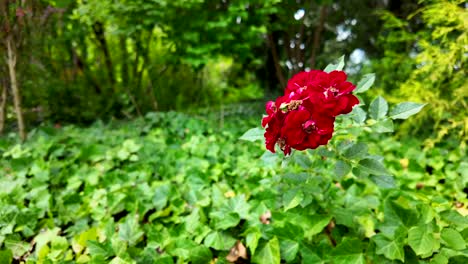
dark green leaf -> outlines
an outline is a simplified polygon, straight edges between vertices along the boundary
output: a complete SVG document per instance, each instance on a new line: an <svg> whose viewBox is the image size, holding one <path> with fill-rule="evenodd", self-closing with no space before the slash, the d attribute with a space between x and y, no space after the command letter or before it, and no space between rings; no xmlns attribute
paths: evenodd
<svg viewBox="0 0 468 264"><path fill-rule="evenodd" d="M370 174L376 175L391 176L382 163L375 159L368 158L361 160L359 163L361 169Z"/></svg>

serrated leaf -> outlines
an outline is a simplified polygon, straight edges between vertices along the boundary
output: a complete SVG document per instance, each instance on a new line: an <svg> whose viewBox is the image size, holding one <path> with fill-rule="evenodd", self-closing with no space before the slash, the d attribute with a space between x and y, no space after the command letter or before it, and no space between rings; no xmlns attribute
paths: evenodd
<svg viewBox="0 0 468 264"><path fill-rule="evenodd" d="M279 242L276 236L275 236L262 246L253 257L252 259L253 263L266 264L279 264L281 260L280 257L280 249Z"/></svg>
<svg viewBox="0 0 468 264"><path fill-rule="evenodd" d="M332 63L326 66L327 67L323 70L328 73L335 70L339 71L343 70L343 69L345 65L344 60L345 56L343 55L335 62L337 63Z"/></svg>
<svg viewBox="0 0 468 264"><path fill-rule="evenodd" d="M334 170L335 174L337 177L339 179L347 175L351 170L351 164L350 166L347 162L340 160L338 160L335 165L335 169Z"/></svg>
<svg viewBox="0 0 468 264"><path fill-rule="evenodd" d="M444 244L445 244L449 247L456 250L462 250L466 248L466 243L461 234L455 230L451 228L444 228L441 233L441 237Z"/></svg>
<svg viewBox="0 0 468 264"><path fill-rule="evenodd" d="M378 234L374 236L373 235L372 239L376 244L376 253L382 255L391 260L399 260L403 262L405 256L402 241L392 239L388 239L388 238L381 234Z"/></svg>
<svg viewBox="0 0 468 264"><path fill-rule="evenodd" d="M368 158L361 160L359 163L359 167L364 171L369 174L377 175L390 176L392 176L391 175L380 161L379 161L375 159Z"/></svg>
<svg viewBox="0 0 468 264"><path fill-rule="evenodd" d="M242 140L249 141L253 142L257 140L263 140L265 131L263 129L257 128L252 128L244 133L240 138Z"/></svg>
<svg viewBox="0 0 468 264"><path fill-rule="evenodd" d="M375 132L380 133L389 133L394 131L394 127L393 122L391 119L385 119L380 121L379 121L375 124L372 127Z"/></svg>
<svg viewBox="0 0 468 264"><path fill-rule="evenodd" d="M367 114L361 107L357 106L355 107L354 107L350 115L351 115L352 118L356 123L361 124L366 120Z"/></svg>
<svg viewBox="0 0 468 264"><path fill-rule="evenodd" d="M390 112L389 116L393 119L406 119L411 116L421 111L422 109L426 104L417 103L411 102L402 102L404 103L397 104Z"/></svg>
<svg viewBox="0 0 468 264"><path fill-rule="evenodd" d="M439 244L436 240L432 228L429 228L429 225L425 224L426 225L421 225L410 228L408 232L408 243L410 246L418 256L424 256L422 257L430 256L433 252L439 248Z"/></svg>
<svg viewBox="0 0 468 264"><path fill-rule="evenodd" d="M348 159L360 159L365 158L368 154L368 148L366 144L361 142L358 142L345 149L344 153L343 151L343 156Z"/></svg>
<svg viewBox="0 0 468 264"><path fill-rule="evenodd" d="M373 84L375 80L375 74L371 73L372 74L367 74L363 76L363 77L358 83L355 90L352 92L356 94L364 92L368 90Z"/></svg>
<svg viewBox="0 0 468 264"><path fill-rule="evenodd" d="M386 100L383 97L379 96L378 96L370 103L369 110L369 114L372 119L377 120L378 120L382 118L387 114L388 108L388 104Z"/></svg>
<svg viewBox="0 0 468 264"><path fill-rule="evenodd" d="M379 175L377 176L372 176L371 179L379 188L384 189L391 189L396 187L396 185L394 177L390 176L387 176Z"/></svg>

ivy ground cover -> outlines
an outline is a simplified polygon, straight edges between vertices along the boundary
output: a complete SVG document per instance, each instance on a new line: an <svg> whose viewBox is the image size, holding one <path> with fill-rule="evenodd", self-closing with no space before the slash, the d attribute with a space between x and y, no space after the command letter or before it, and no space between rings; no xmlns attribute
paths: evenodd
<svg viewBox="0 0 468 264"><path fill-rule="evenodd" d="M132 122L113 124L98 123L88 128L66 126L60 129L43 127L35 130L30 141L21 145L4 138L0 143L0 263L276 263L468 263L468 222L466 207L468 160L463 149L449 151L443 148L433 148L423 152L418 139L400 142L371 133L358 135L366 145L345 139L339 134L326 146L293 154L287 157L266 152L261 142L249 142L238 138L253 140L258 138L254 131L244 134L250 127L259 126L260 117L227 118L221 130L218 121L172 113L150 115ZM389 131L386 120L377 130ZM358 119L362 117L357 110L350 113ZM379 98L373 105L381 103Z"/></svg>

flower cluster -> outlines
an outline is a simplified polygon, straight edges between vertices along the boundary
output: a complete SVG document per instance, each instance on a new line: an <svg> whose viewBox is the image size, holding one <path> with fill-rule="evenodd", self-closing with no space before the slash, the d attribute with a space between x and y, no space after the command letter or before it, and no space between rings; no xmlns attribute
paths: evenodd
<svg viewBox="0 0 468 264"><path fill-rule="evenodd" d="M346 114L351 112L353 106L360 102L355 96L350 93L356 88L352 83L346 81L347 77L343 71L333 71L329 73L318 70L298 73L289 80L285 91L285 95L277 98L275 102L269 101L266 105L266 111L268 115L263 118L261 126L266 127L265 137L266 141L266 148L272 152L275 152L275 146L277 143L286 156L291 153L291 147L297 150L314 149L321 145L326 145L333 135L335 117L341 114Z"/></svg>

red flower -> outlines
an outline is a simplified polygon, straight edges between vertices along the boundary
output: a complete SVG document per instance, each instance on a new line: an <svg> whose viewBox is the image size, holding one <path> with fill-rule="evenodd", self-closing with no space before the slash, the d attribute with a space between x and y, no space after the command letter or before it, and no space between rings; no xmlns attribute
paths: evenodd
<svg viewBox="0 0 468 264"><path fill-rule="evenodd" d="M356 88L353 84L345 80L348 78L345 73L341 71L333 71L329 73L317 70L306 72L301 72L292 77L288 82L284 95L277 98L276 102L270 101L266 104L267 115L262 120L262 126L266 128L265 137L266 148L272 152L275 152L275 145L278 145L285 155L289 155L292 148L299 150L314 149L321 145L326 145L332 136L334 127L335 116L351 112L353 106L359 103L358 99L350 93Z"/></svg>
<svg viewBox="0 0 468 264"><path fill-rule="evenodd" d="M289 145L293 148L299 150L309 149L314 149L321 145L326 145L332 136L334 125L334 117L324 115L317 111L299 110L297 111L292 111L286 118L283 126L281 130L281 138L285 139L287 145Z"/></svg>
<svg viewBox="0 0 468 264"><path fill-rule="evenodd" d="M340 114L346 114L351 112L353 106L359 103L359 101L355 96L350 93L356 88L351 82L346 81L347 75L341 71L333 71L329 73L319 72L309 86L310 98L330 111L333 116L336 116Z"/></svg>

